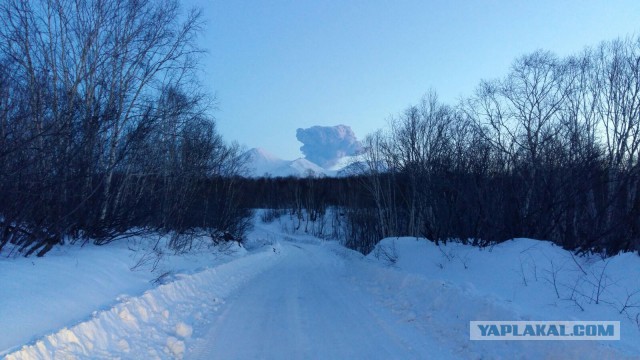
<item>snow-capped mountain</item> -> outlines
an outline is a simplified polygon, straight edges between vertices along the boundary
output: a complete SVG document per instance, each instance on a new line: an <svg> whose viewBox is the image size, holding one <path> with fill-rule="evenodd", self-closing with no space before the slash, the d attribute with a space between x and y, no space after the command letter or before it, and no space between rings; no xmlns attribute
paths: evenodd
<svg viewBox="0 0 640 360"><path fill-rule="evenodd" d="M253 148L245 153L247 163L246 167L248 171L247 176L252 177L260 177L264 176L273 177L285 177L289 176L304 177L311 175L316 176L342 177L363 174L369 170L363 155L345 156L337 160L335 164L328 168L324 168L304 158L300 158L291 161L281 159L265 150L261 148Z"/></svg>
<svg viewBox="0 0 640 360"><path fill-rule="evenodd" d="M287 162L277 157L261 148L253 148L245 153L245 157L247 162L247 168L250 176L261 176L267 173L272 174L274 170L286 166Z"/></svg>
<svg viewBox="0 0 640 360"><path fill-rule="evenodd" d="M296 175L306 176L311 174L314 175L330 175L329 171L310 161L306 159L302 158L297 159L289 162L285 168L288 170L293 170Z"/></svg>
<svg viewBox="0 0 640 360"><path fill-rule="evenodd" d="M246 153L248 175L252 177L270 176L271 177L284 177L289 176L304 177L309 175L320 176L331 176L333 172L323 168L316 164L303 158L299 158L293 161L285 160L279 158L265 150L260 148L253 148Z"/></svg>

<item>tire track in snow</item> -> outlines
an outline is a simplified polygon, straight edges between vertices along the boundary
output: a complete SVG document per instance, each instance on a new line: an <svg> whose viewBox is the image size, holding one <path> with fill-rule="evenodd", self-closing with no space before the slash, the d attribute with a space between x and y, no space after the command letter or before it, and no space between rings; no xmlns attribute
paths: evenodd
<svg viewBox="0 0 640 360"><path fill-rule="evenodd" d="M371 295L354 287L348 279L349 268L343 259L322 246L302 243L292 244L283 243L284 248L282 261L253 279L230 298L223 311L187 354L187 358L200 359L251 359L316 358L320 359L339 358L425 358L433 354L433 345L411 325L398 320L388 309L380 306Z"/></svg>

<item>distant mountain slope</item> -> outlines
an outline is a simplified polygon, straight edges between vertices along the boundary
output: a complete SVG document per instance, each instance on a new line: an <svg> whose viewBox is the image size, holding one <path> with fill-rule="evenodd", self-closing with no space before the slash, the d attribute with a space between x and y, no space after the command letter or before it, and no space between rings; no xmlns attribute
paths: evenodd
<svg viewBox="0 0 640 360"><path fill-rule="evenodd" d="M253 177L269 176L272 177L283 177L290 176L303 177L312 174L315 176L331 176L333 172L323 168L305 159L301 158L291 161L281 159L261 148L253 148L246 153L248 176Z"/></svg>
<svg viewBox="0 0 640 360"><path fill-rule="evenodd" d="M274 170L287 165L287 161L280 159L261 148L254 148L246 152L245 156L247 160L247 167L250 176L262 176L265 174L273 174Z"/></svg>
<svg viewBox="0 0 640 360"><path fill-rule="evenodd" d="M290 162L289 162L285 168L288 171L294 171L297 175L305 176L311 173L315 175L330 175L328 170L323 168L316 164L310 161L303 158L299 158Z"/></svg>

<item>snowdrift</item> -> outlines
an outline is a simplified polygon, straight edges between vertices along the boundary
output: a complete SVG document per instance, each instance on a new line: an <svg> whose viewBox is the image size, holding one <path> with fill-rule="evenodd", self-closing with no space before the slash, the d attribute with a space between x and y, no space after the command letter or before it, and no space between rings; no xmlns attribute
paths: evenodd
<svg viewBox="0 0 640 360"><path fill-rule="evenodd" d="M408 238L388 238L380 242L367 258L395 270L388 272L379 272L378 278L397 278L383 280L392 287L382 292L391 307L418 326L424 326L445 345L460 352L454 355L469 358L506 358L535 357L548 358L636 358L640 356L640 322L640 257L633 253L625 253L609 258L594 255L579 257L549 242L527 239L516 239L488 248L480 248L453 242L438 246L424 239ZM470 320L600 320L621 321L621 341L468 341Z"/></svg>
<svg viewBox="0 0 640 360"><path fill-rule="evenodd" d="M52 333L6 356L7 359L45 359L102 357L115 358L121 357L170 358L181 358L185 350L185 341L191 337L193 329L192 323L206 320L206 314L214 312L225 297L277 259L276 253L270 247L237 260L192 274L180 274L175 276L175 281L154 288L137 297L121 298L121 302L106 310L95 312L90 319Z"/></svg>

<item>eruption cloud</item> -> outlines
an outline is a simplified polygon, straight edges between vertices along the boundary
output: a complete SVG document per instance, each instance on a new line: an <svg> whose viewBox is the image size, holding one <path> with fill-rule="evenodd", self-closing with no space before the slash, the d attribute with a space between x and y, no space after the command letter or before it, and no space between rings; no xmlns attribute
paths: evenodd
<svg viewBox="0 0 640 360"><path fill-rule="evenodd" d="M346 125L339 125L335 126L314 126L306 129L298 128L296 134L296 139L304 144L300 149L306 159L326 168L330 167L336 163L339 159L346 156L357 155L362 151L362 145L357 139L352 129Z"/></svg>

